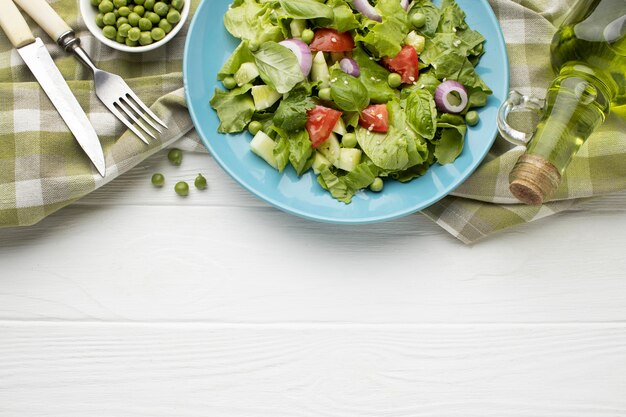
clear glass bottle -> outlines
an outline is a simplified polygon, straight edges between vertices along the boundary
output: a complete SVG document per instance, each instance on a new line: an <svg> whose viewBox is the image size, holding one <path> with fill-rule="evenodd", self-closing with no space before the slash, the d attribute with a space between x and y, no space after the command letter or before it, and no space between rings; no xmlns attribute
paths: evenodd
<svg viewBox="0 0 626 417"><path fill-rule="evenodd" d="M542 204L559 186L563 174L573 157L597 127L603 123L612 108L626 107L626 0L579 0L574 7L554 37L551 48L553 68L558 75L548 91L545 103L513 92L501 109L498 123L502 135L512 143L528 145L525 153L519 160L510 175L510 190L523 203L535 205ZM520 109L537 111L542 117L534 134L526 134L512 128L506 121L510 113Z"/></svg>

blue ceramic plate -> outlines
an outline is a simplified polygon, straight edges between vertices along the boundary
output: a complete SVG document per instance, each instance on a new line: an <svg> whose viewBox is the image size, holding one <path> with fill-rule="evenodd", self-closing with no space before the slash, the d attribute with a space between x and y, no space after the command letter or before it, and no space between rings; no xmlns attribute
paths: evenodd
<svg viewBox="0 0 626 417"><path fill-rule="evenodd" d="M333 223L358 224L386 221L410 214L425 208L446 196L464 181L478 166L491 148L496 136L496 118L497 110L508 94L509 75L506 47L498 22L487 0L456 0L467 15L467 21L470 27L481 32L486 37L485 52L477 71L494 92L487 105L480 110L481 121L477 127L470 128L462 154L453 164L433 166L425 176L404 184L388 180L382 193L359 192L349 205L336 201L318 185L312 171L299 178L290 166L281 175L249 150L250 135L246 133L235 135L217 134L218 119L209 102L216 88L222 88L215 75L239 42L224 29L222 18L232 0L204 0L198 8L191 24L185 48L183 74L189 110L196 128L205 145L216 160L233 178L252 193L274 206L289 213L313 220Z"/></svg>

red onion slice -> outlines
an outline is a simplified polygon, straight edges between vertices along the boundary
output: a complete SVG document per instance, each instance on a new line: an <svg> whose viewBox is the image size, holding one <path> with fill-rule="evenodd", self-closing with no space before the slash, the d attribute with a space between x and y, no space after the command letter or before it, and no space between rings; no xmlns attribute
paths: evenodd
<svg viewBox="0 0 626 417"><path fill-rule="evenodd" d="M311 51L308 45L302 41L298 39L290 39L279 42L279 44L291 50L296 56L300 65L302 71L305 77L308 77L311 71L312 65L313 60Z"/></svg>
<svg viewBox="0 0 626 417"><path fill-rule="evenodd" d="M357 62L354 60L350 58L343 58L340 62L340 67L343 72L347 74L355 77L359 77L360 75L360 68Z"/></svg>
<svg viewBox="0 0 626 417"><path fill-rule="evenodd" d="M354 8L365 16L372 20L380 22L382 21L382 17L368 1L369 0L354 0L353 2Z"/></svg>
<svg viewBox="0 0 626 417"><path fill-rule="evenodd" d="M448 80L438 86L435 92L435 101L438 108L443 112L458 114L462 112L466 107L469 101L469 99L467 91L463 85L456 81ZM457 93L460 99L460 103L456 105L450 102L450 94L454 92Z"/></svg>
<svg viewBox="0 0 626 417"><path fill-rule="evenodd" d="M353 2L354 8L362 14L370 19L375 21L382 22L382 18L380 14L376 10L369 2L368 0L354 0ZM400 3L404 10L408 10L409 4L409 0L400 0Z"/></svg>

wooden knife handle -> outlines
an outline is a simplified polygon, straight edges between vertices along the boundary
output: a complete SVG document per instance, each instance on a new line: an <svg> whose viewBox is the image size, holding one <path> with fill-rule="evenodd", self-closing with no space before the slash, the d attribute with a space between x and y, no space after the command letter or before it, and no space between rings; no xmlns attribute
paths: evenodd
<svg viewBox="0 0 626 417"><path fill-rule="evenodd" d="M56 42L63 34L73 31L70 27L47 2L46 0L13 0Z"/></svg>
<svg viewBox="0 0 626 417"><path fill-rule="evenodd" d="M26 21L12 0L0 0L0 25L15 48L20 48L29 44L33 43L35 39Z"/></svg>

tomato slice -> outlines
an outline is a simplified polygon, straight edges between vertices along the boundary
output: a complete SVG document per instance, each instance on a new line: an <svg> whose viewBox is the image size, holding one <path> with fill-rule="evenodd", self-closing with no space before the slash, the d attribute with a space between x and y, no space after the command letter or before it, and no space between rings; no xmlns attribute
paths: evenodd
<svg viewBox="0 0 626 417"><path fill-rule="evenodd" d="M322 106L317 106L307 112L307 119L306 128L313 146L311 147L316 148L328 139L338 121L342 114L342 112Z"/></svg>
<svg viewBox="0 0 626 417"><path fill-rule="evenodd" d="M350 33L346 32L341 33L333 29L322 28L315 31L314 38L310 45L310 49L314 52L322 51L325 52L347 52L352 51L355 47L354 41Z"/></svg>
<svg viewBox="0 0 626 417"><path fill-rule="evenodd" d="M376 105L371 105L364 109L360 117L359 124L363 127L371 131L381 133L387 133L389 126L387 104L378 104Z"/></svg>
<svg viewBox="0 0 626 417"><path fill-rule="evenodd" d="M383 63L388 69L401 75L402 82L408 84L415 82L419 76L419 58L415 48L409 45L405 45L395 58L383 57Z"/></svg>

